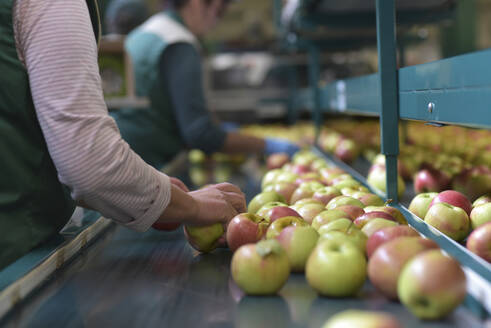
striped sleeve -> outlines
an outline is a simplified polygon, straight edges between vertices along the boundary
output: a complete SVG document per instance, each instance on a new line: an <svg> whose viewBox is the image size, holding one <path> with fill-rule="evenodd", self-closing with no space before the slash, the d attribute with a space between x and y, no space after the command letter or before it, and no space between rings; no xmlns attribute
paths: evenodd
<svg viewBox="0 0 491 328"><path fill-rule="evenodd" d="M121 137L115 122L108 114L104 101L97 61L97 48L87 6L85 0L60 1L56 0L17 0L14 12L14 25L17 50L27 69L37 116L51 156L57 169L60 181L70 188L74 199L82 201L105 216L138 231L143 231L149 228L161 214L170 201L170 182L168 177L145 163L128 145Z"/></svg>

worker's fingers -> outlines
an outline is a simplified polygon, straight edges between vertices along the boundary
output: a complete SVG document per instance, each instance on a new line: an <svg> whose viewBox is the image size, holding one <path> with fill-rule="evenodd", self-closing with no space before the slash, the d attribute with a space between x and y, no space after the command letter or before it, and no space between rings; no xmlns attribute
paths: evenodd
<svg viewBox="0 0 491 328"><path fill-rule="evenodd" d="M236 186L230 183L218 183L220 184L215 184L214 187L221 191L226 192L234 192L239 194L243 194L241 190Z"/></svg>
<svg viewBox="0 0 491 328"><path fill-rule="evenodd" d="M224 195L226 199L234 208L238 213L242 213L246 212L246 201L244 196L241 192L240 194L233 192L223 192Z"/></svg>

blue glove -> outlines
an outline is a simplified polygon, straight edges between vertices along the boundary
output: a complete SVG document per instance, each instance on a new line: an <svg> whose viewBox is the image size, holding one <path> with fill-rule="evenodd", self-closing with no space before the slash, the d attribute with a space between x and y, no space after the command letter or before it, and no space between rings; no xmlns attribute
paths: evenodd
<svg viewBox="0 0 491 328"><path fill-rule="evenodd" d="M284 139L269 138L265 138L265 149L264 151L266 155L270 155L274 153L287 153L290 157L294 155L296 152L300 150L300 147Z"/></svg>
<svg viewBox="0 0 491 328"><path fill-rule="evenodd" d="M238 130L240 126L239 125L239 124L232 122L222 122L221 125L222 129L227 132L234 132Z"/></svg>

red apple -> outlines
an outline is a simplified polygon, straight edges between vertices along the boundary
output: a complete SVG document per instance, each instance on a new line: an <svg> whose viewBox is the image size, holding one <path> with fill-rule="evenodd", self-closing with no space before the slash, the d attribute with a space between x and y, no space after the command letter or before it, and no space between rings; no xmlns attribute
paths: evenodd
<svg viewBox="0 0 491 328"><path fill-rule="evenodd" d="M359 149L353 140L347 139L342 139L336 147L334 153L340 160L344 162L349 163L353 162L358 156L359 152Z"/></svg>
<svg viewBox="0 0 491 328"><path fill-rule="evenodd" d="M265 219L258 215L247 213L243 213L235 216L229 223L227 228L226 237L229 248L234 251L243 245L250 243L254 243L262 239L265 234L269 224Z"/></svg>
<svg viewBox="0 0 491 328"><path fill-rule="evenodd" d="M363 228L364 225L370 221L376 218L386 219L387 220L397 222L397 221L394 217L387 213L382 211L374 211L366 213L365 213L354 220L355 225L360 228Z"/></svg>
<svg viewBox="0 0 491 328"><path fill-rule="evenodd" d="M465 298L467 291L466 277L464 272L457 261L445 255L439 250L429 250L417 255L405 265L399 277L398 286L398 295L401 302L416 316L422 319L433 320L442 318L454 310Z"/></svg>
<svg viewBox="0 0 491 328"><path fill-rule="evenodd" d="M466 247L472 252L479 256L485 260L491 263L491 221L480 226L471 233L467 239Z"/></svg>
<svg viewBox="0 0 491 328"><path fill-rule="evenodd" d="M277 206L268 210L264 215L265 218L269 220L270 224L271 223L280 218L288 216L298 217L301 218L301 216L298 212L291 208L287 206Z"/></svg>
<svg viewBox="0 0 491 328"><path fill-rule="evenodd" d="M297 188L297 187L294 183L286 182L276 182L278 183L273 183L266 186L266 187L262 190L266 192L269 191L273 191L283 196L285 200L289 201L290 200L293 193Z"/></svg>
<svg viewBox="0 0 491 328"><path fill-rule="evenodd" d="M441 192L434 198L430 204L430 209L434 205L438 203L446 203L458 207L462 208L469 216L472 209L472 205L465 195L457 191L451 190L447 190Z"/></svg>
<svg viewBox="0 0 491 328"><path fill-rule="evenodd" d="M354 205L343 205L335 208L335 210L339 210L344 212L348 218L349 218L354 221L356 218L364 214L365 213L364 209Z"/></svg>
<svg viewBox="0 0 491 328"><path fill-rule="evenodd" d="M267 157L266 162L267 168L270 170L280 168L285 164L289 162L289 155L286 153L273 153Z"/></svg>
<svg viewBox="0 0 491 328"><path fill-rule="evenodd" d="M383 244L397 238L402 237L418 237L419 233L411 227L406 225L400 225L396 226L384 228L377 231L371 235L367 242L366 251L368 258L370 258L376 249Z"/></svg>
<svg viewBox="0 0 491 328"><path fill-rule="evenodd" d="M470 221L466 213L462 208L451 205L447 203L438 203L431 206L424 219L425 222L439 230L449 237L457 241L460 241L466 238L469 232L470 225Z"/></svg>
<svg viewBox="0 0 491 328"><path fill-rule="evenodd" d="M491 168L481 165L482 166L473 167L465 170L461 173L455 177L452 183L452 188L463 193L469 197L469 199L474 200L478 197L486 193L491 193Z"/></svg>
<svg viewBox="0 0 491 328"><path fill-rule="evenodd" d="M359 200L366 206L382 206L384 205L384 201L377 195L367 192L359 191L355 193L350 196Z"/></svg>
<svg viewBox="0 0 491 328"><path fill-rule="evenodd" d="M391 227L399 225L398 224L398 223L380 218L375 218L371 220L368 223L363 226L362 231L366 234L368 238L377 231L387 227Z"/></svg>
<svg viewBox="0 0 491 328"><path fill-rule="evenodd" d="M287 254L276 240L268 240L253 244L242 245L233 255L231 263L231 274L235 282L246 294L253 295L264 295L275 294L286 282L290 273L290 266Z"/></svg>
<svg viewBox="0 0 491 328"><path fill-rule="evenodd" d="M320 189L316 190L312 196L312 198L316 199L320 201L325 205L332 199L338 196L341 196L341 192L336 188L331 186L327 186Z"/></svg>
<svg viewBox="0 0 491 328"><path fill-rule="evenodd" d="M291 172L295 174L300 175L307 174L305 173L311 172L310 165L296 164L294 164L291 170Z"/></svg>
<svg viewBox="0 0 491 328"><path fill-rule="evenodd" d="M386 212L387 213L396 219L397 222L401 224L407 224L407 221L404 216L397 208L388 205L384 206L368 206L364 208L365 212L380 211Z"/></svg>
<svg viewBox="0 0 491 328"><path fill-rule="evenodd" d="M380 246L373 254L370 258L368 265L368 276L373 285L386 296L391 299L397 299L397 286L399 275L406 263L414 256L424 251L439 247L434 241L420 237L399 237L388 242Z"/></svg>
<svg viewBox="0 0 491 328"><path fill-rule="evenodd" d="M429 167L417 172L413 180L414 182L414 190L416 194L424 192L438 192L448 187L450 183L450 179L448 175L436 169Z"/></svg>

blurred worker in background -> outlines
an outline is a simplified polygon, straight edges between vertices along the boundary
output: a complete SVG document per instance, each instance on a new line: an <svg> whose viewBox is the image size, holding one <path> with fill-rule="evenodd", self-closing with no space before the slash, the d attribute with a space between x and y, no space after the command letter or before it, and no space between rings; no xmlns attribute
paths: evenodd
<svg viewBox="0 0 491 328"><path fill-rule="evenodd" d="M196 148L208 153L219 152L230 153L264 153L285 152L291 155L298 150L298 146L282 139L263 139L242 134L235 131L226 131L213 117L207 108L203 90L200 45L197 38L204 36L215 24L224 11L229 1L225 0L167 0L172 8L151 17L144 23L129 34L126 40L125 47L131 58L134 70L137 96L146 97L150 100L150 107L142 110L127 108L116 111L112 114L117 122L123 137L145 161L156 167L162 166L184 148Z"/></svg>
<svg viewBox="0 0 491 328"><path fill-rule="evenodd" d="M189 193L180 180L170 178L144 162L121 137L115 122L109 115L103 97L97 61L97 40L100 27L96 0L84 0L1 0L0 5L0 104L0 166L2 173L0 177L0 269L58 233L72 215L76 204L91 208L127 227L139 231L145 231L156 222L163 223L178 222L203 225L219 222L225 223L238 213L245 211L245 200L241 190L227 182Z"/></svg>
<svg viewBox="0 0 491 328"><path fill-rule="evenodd" d="M105 0L106 4L104 12L103 28L105 28L105 33L112 34L118 34L125 35L144 22L149 16L149 8L144 0Z"/></svg>

